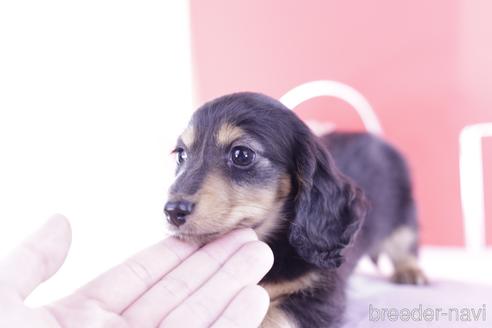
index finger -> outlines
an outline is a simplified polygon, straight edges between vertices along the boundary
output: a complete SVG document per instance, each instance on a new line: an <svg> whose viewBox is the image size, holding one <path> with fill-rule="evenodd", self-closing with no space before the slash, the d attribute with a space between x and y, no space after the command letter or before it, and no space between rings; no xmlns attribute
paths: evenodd
<svg viewBox="0 0 492 328"><path fill-rule="evenodd" d="M111 269L81 288L68 298L68 302L74 298L78 301L83 300L96 302L101 307L106 310L117 313L121 312L141 295L150 288L167 273L179 264L196 250L198 249L198 245L184 242L172 237L170 237L138 253L119 265Z"/></svg>

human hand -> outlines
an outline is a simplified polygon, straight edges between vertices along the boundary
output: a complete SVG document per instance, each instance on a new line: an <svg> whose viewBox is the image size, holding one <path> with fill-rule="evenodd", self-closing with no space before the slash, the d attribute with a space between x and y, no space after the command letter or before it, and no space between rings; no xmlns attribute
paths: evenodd
<svg viewBox="0 0 492 328"><path fill-rule="evenodd" d="M64 217L58 215L49 220L44 226L20 246L8 257L0 262L0 327L32 328L97 327L258 327L266 313L269 303L268 293L257 284L270 268L273 262L273 255L267 245L257 240L255 233L251 230L241 230L235 231L201 248L172 238L167 239L137 254L120 265L113 268L65 298L40 308L28 308L23 301L36 287L55 273L64 261L71 242L71 232L69 223Z"/></svg>

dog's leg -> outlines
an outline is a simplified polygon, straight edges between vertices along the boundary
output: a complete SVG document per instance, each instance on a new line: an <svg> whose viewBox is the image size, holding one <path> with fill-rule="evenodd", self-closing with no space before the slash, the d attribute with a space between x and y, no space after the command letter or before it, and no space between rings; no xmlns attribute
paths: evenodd
<svg viewBox="0 0 492 328"><path fill-rule="evenodd" d="M392 232L392 233L383 243L381 251L388 255L394 267L394 272L392 277L392 281L399 284L425 285L429 282L423 272L419 267L417 258L418 246L418 238L416 229L408 226L402 226Z"/></svg>

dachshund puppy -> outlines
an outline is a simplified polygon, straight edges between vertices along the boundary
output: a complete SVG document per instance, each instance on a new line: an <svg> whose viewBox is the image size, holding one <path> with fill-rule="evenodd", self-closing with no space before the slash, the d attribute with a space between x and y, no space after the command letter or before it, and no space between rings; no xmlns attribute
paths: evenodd
<svg viewBox="0 0 492 328"><path fill-rule="evenodd" d="M273 267L260 283L270 293L271 305L262 327L338 327L343 321L345 285L347 278L361 256L368 255L375 261L380 253L386 253L392 261L395 269L393 280L398 283L423 284L426 280L417 264L418 233L416 215L408 169L400 154L385 142L368 133L332 133L320 138L316 137L296 115L275 99L256 93L236 93L221 97L205 104L195 112L188 126L178 140L175 151L177 158L176 180L170 189L169 199L165 207L171 231L179 238L206 243L236 228L250 227L272 248L275 258Z"/></svg>

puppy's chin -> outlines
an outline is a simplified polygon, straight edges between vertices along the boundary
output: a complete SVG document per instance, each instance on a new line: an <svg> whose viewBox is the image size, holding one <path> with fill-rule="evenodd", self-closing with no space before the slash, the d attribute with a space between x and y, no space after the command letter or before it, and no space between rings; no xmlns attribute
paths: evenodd
<svg viewBox="0 0 492 328"><path fill-rule="evenodd" d="M264 222L254 223L254 220L247 219L243 219L231 227L223 227L223 229L219 231L211 231L201 230L195 226L187 226L186 224L179 228L177 228L174 226L169 226L169 229L173 237L177 238L184 241L201 245L206 244L217 239L230 232L236 229L249 228L256 230L262 226Z"/></svg>
<svg viewBox="0 0 492 328"><path fill-rule="evenodd" d="M188 242L195 244L202 245L210 242L221 237L235 228L229 228L224 227L223 229L211 231L207 229L201 229L197 226L184 224L184 225L178 228L169 224L168 229L172 236L183 241Z"/></svg>
<svg viewBox="0 0 492 328"><path fill-rule="evenodd" d="M214 240L219 238L228 232L228 231L221 232L203 233L190 233L182 231L173 231L173 237L174 237L187 242L194 243L199 245L203 245L208 243Z"/></svg>
<svg viewBox="0 0 492 328"><path fill-rule="evenodd" d="M195 229L192 230L175 228L170 229L173 237L177 238L184 241L197 244L199 245L203 245L213 241L232 231L236 229L246 228L250 228L255 229L255 226L243 225L244 224L239 224L233 227L224 228L224 230L211 232L205 231L198 231Z"/></svg>

